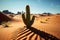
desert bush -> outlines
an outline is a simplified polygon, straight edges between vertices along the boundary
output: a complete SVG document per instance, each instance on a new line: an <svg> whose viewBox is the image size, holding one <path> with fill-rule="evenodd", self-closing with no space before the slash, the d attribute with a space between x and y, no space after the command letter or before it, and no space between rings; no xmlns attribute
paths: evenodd
<svg viewBox="0 0 60 40"><path fill-rule="evenodd" d="M7 22L1 22L1 25L4 27L10 27L8 26L10 22L9 21Z"/></svg>
<svg viewBox="0 0 60 40"><path fill-rule="evenodd" d="M15 15L11 14L8 16L15 17L13 16Z"/></svg>
<svg viewBox="0 0 60 40"><path fill-rule="evenodd" d="M42 23L46 23L47 22L39 21Z"/></svg>
<svg viewBox="0 0 60 40"><path fill-rule="evenodd" d="M6 27L10 27L7 25L3 26Z"/></svg>
<svg viewBox="0 0 60 40"><path fill-rule="evenodd" d="M48 21L47 18L46 21Z"/></svg>

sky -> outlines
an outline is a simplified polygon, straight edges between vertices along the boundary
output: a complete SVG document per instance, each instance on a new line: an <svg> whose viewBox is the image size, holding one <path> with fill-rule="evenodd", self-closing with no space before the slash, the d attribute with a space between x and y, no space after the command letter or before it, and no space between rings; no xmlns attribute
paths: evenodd
<svg viewBox="0 0 60 40"><path fill-rule="evenodd" d="M9 12L17 13L18 11L22 12L23 10L25 13L26 8L25 10L26 5L29 5L30 7L30 12L33 13L42 13L46 12L49 13L47 12L54 13L60 13L60 0L0 0L0 11L7 10L11 11Z"/></svg>

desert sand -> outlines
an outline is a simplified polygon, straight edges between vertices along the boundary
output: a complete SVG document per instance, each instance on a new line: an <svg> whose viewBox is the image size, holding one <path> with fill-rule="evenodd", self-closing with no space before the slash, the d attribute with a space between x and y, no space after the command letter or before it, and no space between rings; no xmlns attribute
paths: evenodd
<svg viewBox="0 0 60 40"><path fill-rule="evenodd" d="M12 17L13 20L8 22L7 24L9 27L5 27L3 25L0 25L0 40L25 40L25 39L28 40L29 39L29 36L31 38L31 40L36 40L37 39L38 40L44 39L37 34L35 34L35 33L30 31L28 28L27 30L24 30L27 31L25 34L22 34L24 31L22 31L22 30L26 29L24 26L26 25L24 23L22 19L22 16L21 15L16 15L14 17ZM60 15L57 15L57 14L53 14L51 16L41 16L39 14L34 14L35 15L35 19L34 22L32 26L33 27L39 30L43 31L52 35L60 39ZM20 39L20 37L22 37L24 35L28 34L29 32L31 32L29 35L25 36L24 37ZM20 33L20 30L22 33ZM27 30L29 30L28 32ZM20 34L22 34L21 36ZM20 36L19 36L20 35ZM32 36L31 35L32 35ZM30 36L31 36L31 37Z"/></svg>

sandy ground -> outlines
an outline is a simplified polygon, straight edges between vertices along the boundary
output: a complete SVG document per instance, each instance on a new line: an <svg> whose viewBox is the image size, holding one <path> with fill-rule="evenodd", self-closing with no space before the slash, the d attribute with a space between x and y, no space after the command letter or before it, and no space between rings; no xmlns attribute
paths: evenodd
<svg viewBox="0 0 60 40"><path fill-rule="evenodd" d="M57 37L58 38L60 38L60 15L56 15L48 16L43 16L35 15L38 17L36 17L33 25L31 26L39 30L41 30L48 33L53 35ZM20 29L22 29L24 26L24 24L22 20L21 15L17 15L12 18L16 21L10 21L9 25L8 23L9 27L5 28L1 26L3 25L0 25L0 40L11 40L13 34L16 30ZM20 31L21 30L19 30L19 31ZM37 35L37 34L36 33L36 35Z"/></svg>

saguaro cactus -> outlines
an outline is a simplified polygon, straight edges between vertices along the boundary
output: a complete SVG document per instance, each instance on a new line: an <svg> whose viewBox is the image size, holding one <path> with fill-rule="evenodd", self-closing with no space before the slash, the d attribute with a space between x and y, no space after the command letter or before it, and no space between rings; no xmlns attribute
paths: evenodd
<svg viewBox="0 0 60 40"><path fill-rule="evenodd" d="M22 18L24 23L27 27L31 27L32 23L33 24L35 17L34 15L31 20L30 17L30 8L28 4L26 7L26 15L22 14Z"/></svg>

